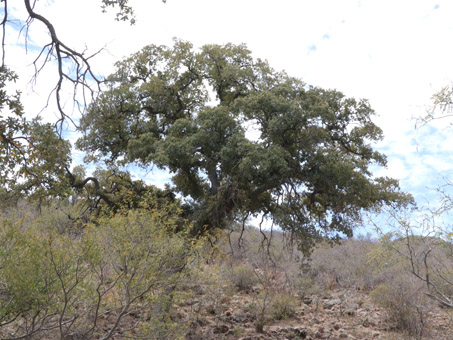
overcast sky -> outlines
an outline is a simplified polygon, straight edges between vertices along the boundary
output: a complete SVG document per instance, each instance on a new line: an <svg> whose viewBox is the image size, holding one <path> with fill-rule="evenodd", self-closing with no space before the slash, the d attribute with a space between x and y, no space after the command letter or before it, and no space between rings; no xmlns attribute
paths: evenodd
<svg viewBox="0 0 453 340"><path fill-rule="evenodd" d="M197 47L210 43L245 43L257 58L267 59L273 68L303 79L308 84L339 90L352 97L368 99L377 114L375 121L384 131L385 139L375 147L388 156L388 169L375 169L376 175L387 175L399 179L403 189L412 193L420 203L434 198L432 188L441 183L443 177L449 177L453 168L453 130L446 129L446 121L415 131L413 117L423 115L431 104L430 96L453 80L453 1L409 0L227 0L169 0L164 4L158 0L138 0L130 2L136 10L137 22L135 26L113 21L113 13L101 14L99 0L39 0L35 11L48 17L55 26L60 39L73 47L94 52L103 47L107 49L92 61L98 74L106 75L113 71L113 63L151 43L171 45L174 37L192 42ZM25 57L23 53L23 38L18 38L18 31L9 31L10 50L6 60L25 80L32 72L31 67L23 68L33 61L33 50ZM36 114L43 106L52 81L52 72L45 72L33 88L29 85L23 92L27 113ZM47 33L36 21L30 31L31 44L47 41ZM16 18L23 18L22 9L16 8L14 14ZM45 115L52 118L54 113L48 110Z"/></svg>

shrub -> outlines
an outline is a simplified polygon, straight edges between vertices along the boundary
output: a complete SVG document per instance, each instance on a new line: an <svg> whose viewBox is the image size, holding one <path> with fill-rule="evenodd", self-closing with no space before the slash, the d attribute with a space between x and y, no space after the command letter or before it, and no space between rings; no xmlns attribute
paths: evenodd
<svg viewBox="0 0 453 340"><path fill-rule="evenodd" d="M289 319L294 317L296 313L296 306L294 297L288 294L277 294L273 296L270 308L270 314L274 320L284 320Z"/></svg>
<svg viewBox="0 0 453 340"><path fill-rule="evenodd" d="M363 289L367 290L372 289L379 283L379 278L375 273L373 266L371 266L368 259L368 254L379 245L370 239L363 238L359 239L353 239L345 240L338 244L331 246L327 244L321 244L314 250L309 263L311 269L311 273L321 287L326 289L330 289L337 285L345 287Z"/></svg>
<svg viewBox="0 0 453 340"><path fill-rule="evenodd" d="M254 324L256 332L263 333L265 324L270 320L269 312L270 294L269 290L265 289L258 294L254 294L253 298L253 302L248 305L248 310L252 315L254 319Z"/></svg>
<svg viewBox="0 0 453 340"><path fill-rule="evenodd" d="M392 279L388 279L386 283L380 284L376 289L371 292L372 299L376 304L385 309L389 319L397 330L408 333L411 336L421 339L427 327L427 310L426 299L422 293L419 282L415 282L410 276L404 275L395 275Z"/></svg>
<svg viewBox="0 0 453 340"><path fill-rule="evenodd" d="M96 225L87 226L80 238L68 233L59 233L59 226L45 224L52 218L37 219L30 225L25 225L20 220L14 223L6 219L0 220L0 339L31 338L35 339L68 338L86 339L111 338L122 332L122 336L137 336L149 339L176 339L181 337L183 327L171 319L171 309L179 281L183 278L185 266L191 251L184 235L171 233L172 221L161 212L138 210L97 219Z"/></svg>
<svg viewBox="0 0 453 340"><path fill-rule="evenodd" d="M299 273L299 275L292 279L292 288L298 293L300 297L306 297L319 294L321 291L321 287L317 284L316 283L314 278L307 273L301 272L303 273Z"/></svg>
<svg viewBox="0 0 453 340"><path fill-rule="evenodd" d="M233 285L238 289L242 291L248 290L259 281L256 275L254 270L250 264L240 264L242 265L233 266L230 275L230 279Z"/></svg>

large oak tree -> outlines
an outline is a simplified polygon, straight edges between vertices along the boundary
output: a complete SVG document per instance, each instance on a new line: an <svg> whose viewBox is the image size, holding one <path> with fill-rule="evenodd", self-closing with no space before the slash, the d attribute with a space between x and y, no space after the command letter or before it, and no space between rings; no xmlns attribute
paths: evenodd
<svg viewBox="0 0 453 340"><path fill-rule="evenodd" d="M377 209L383 205L400 205L408 202L411 198L399 191L397 180L386 178L375 178L369 169L370 165L386 166L386 159L369 144L382 138L382 130L372 122L373 111L367 101L348 98L338 91L308 86L300 80L273 70L266 61L254 58L244 45L206 45L196 52L190 43L177 41L173 47L151 45L117 64L117 71L109 77L109 87L91 106L80 122L84 136L77 145L93 159L122 164L136 162L145 167L155 166L171 171L174 188L192 205L192 219L198 231L224 226L225 221L250 215L264 214L283 229L294 232L308 242L321 235L337 236L337 231L351 236L353 227L361 221L361 210Z"/></svg>

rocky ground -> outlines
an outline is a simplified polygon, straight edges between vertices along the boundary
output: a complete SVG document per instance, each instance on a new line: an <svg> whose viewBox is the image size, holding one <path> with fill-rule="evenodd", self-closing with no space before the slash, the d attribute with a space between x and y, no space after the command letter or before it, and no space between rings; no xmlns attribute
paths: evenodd
<svg viewBox="0 0 453 340"><path fill-rule="evenodd" d="M335 289L324 295L301 298L294 296L295 314L285 320L275 320L267 319L261 333L256 330L256 314L249 310L256 297L256 292L240 292L230 295L225 294L220 297L220 303L216 308L202 307L203 296L199 296L192 305L183 307L181 313L194 315L187 339L239 339L243 340L302 339L338 340L343 339L381 339L386 340L409 339L416 339L397 330L393 329L384 310L374 306L368 295L362 292L342 289ZM436 308L429 313L427 321L429 325L424 331L423 339L444 340L453 340L453 316L449 311Z"/></svg>

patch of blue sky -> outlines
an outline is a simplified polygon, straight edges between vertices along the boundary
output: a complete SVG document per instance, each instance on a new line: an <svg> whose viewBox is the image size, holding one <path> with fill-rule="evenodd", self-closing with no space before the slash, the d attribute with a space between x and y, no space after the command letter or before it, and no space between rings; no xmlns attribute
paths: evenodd
<svg viewBox="0 0 453 340"><path fill-rule="evenodd" d="M120 170L129 172L133 180L140 180L144 181L148 185L153 185L159 188L163 189L167 184L171 185L171 180L172 174L166 169L160 169L154 166L150 166L144 167L134 163L130 163L126 165L119 168ZM96 163L92 162L87 163L84 160L86 153L73 147L72 154L72 168L82 165L85 169L87 175L92 175L93 173L98 167L105 168L103 162Z"/></svg>
<svg viewBox="0 0 453 340"><path fill-rule="evenodd" d="M138 180L143 180L146 184L155 186L162 189L164 188L166 184L171 184L172 175L169 170L165 169L160 169L154 166L147 167L143 167L136 164L130 164L123 168L128 171L132 174L133 179Z"/></svg>
<svg viewBox="0 0 453 340"><path fill-rule="evenodd" d="M419 210L413 213L409 218L417 223L420 215L439 208L442 203L441 188L446 195L453 195L453 186L447 183L452 180L453 168L453 130L447 127L447 122L436 122L436 124L430 124L417 129L408 129L397 136L387 138L375 146L376 150L386 155L388 163L387 168L373 166L369 168L376 177L387 176L399 180L401 190L412 195ZM369 232L376 235L376 225L384 232L395 230L397 226L391 223L391 218L389 214L384 213L373 216L373 221L365 222L363 227L357 229L355 234L365 235ZM448 213L437 217L437 225L448 223L449 218Z"/></svg>
<svg viewBox="0 0 453 340"><path fill-rule="evenodd" d="M8 20L5 27L6 31L6 43L8 44L15 45L21 47L26 48L28 52L35 52L39 53L44 45L42 44L37 44L34 39L35 35L37 36L39 35L34 34L34 30L28 30L25 22L21 21L19 18L14 15L14 11L8 10ZM44 27L40 27L41 31Z"/></svg>
<svg viewBox="0 0 453 340"><path fill-rule="evenodd" d="M430 200L437 200L436 188L444 184L452 172L453 168L453 160L450 152L439 149L435 150L422 149L418 151L409 151L405 154L392 152L387 151L388 166L386 170L378 169L372 169L374 173L385 175L398 179L402 190L412 194L418 204Z"/></svg>
<svg viewBox="0 0 453 340"><path fill-rule="evenodd" d="M29 40L27 42L23 39L19 37L18 39L13 42L11 40L10 44L12 45L13 44L17 47L24 48L22 49L27 50L27 54L28 53L38 54L42 52L44 56L48 51L49 49L48 47L43 50L43 46L36 44Z"/></svg>
<svg viewBox="0 0 453 340"><path fill-rule="evenodd" d="M312 45L308 47L309 54L311 52L313 52L317 51L317 47L316 44L312 44Z"/></svg>

